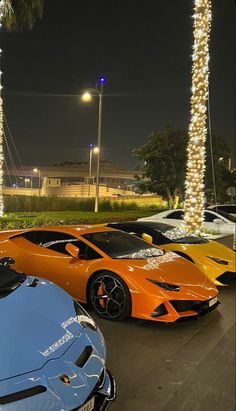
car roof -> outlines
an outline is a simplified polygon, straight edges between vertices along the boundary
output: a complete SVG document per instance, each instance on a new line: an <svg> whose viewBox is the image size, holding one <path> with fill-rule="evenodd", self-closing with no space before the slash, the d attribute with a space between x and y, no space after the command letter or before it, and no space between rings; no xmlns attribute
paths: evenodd
<svg viewBox="0 0 236 411"><path fill-rule="evenodd" d="M91 233L94 232L99 232L114 231L114 229L109 227L107 227L103 224L99 224L95 225L70 225L50 226L36 227L24 230L13 231L13 235L8 236L11 237L17 236L23 233L34 231L50 231L65 232L70 234L74 236ZM8 233L11 234L11 233L8 229Z"/></svg>
<svg viewBox="0 0 236 411"><path fill-rule="evenodd" d="M143 220L145 221L140 220L142 221L126 221L113 223L109 223L114 229L116 224L119 225L123 225L138 226L147 228L152 229L155 231L157 231L161 229L166 227L175 228L173 225L161 222L147 221Z"/></svg>

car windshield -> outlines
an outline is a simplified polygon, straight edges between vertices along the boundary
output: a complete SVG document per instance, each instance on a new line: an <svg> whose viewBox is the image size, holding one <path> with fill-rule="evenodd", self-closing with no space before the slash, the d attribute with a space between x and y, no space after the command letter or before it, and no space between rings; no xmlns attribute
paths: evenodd
<svg viewBox="0 0 236 411"><path fill-rule="evenodd" d="M231 222L235 223L236 221L236 217L223 211L219 211L218 209L217 213L222 216L229 220ZM217 218L217 217L218 216L214 217Z"/></svg>
<svg viewBox="0 0 236 411"><path fill-rule="evenodd" d="M127 233L119 231L109 231L107 232L100 232L85 234L81 236L86 239L97 247L109 256L114 259L146 259L152 257L158 257L163 255L165 253L163 251L157 248L152 246L146 242Z"/></svg>
<svg viewBox="0 0 236 411"><path fill-rule="evenodd" d="M162 233L167 238L172 241L176 243L193 244L197 244L206 243L209 241L196 235L187 233L187 232L182 229L173 226L168 224L156 223L152 223L148 225L153 228L156 231L158 231Z"/></svg>

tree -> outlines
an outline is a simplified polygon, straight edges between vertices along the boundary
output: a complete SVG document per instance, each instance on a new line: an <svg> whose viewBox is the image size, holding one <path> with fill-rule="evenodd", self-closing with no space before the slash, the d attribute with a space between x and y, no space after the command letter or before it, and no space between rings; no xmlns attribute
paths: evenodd
<svg viewBox="0 0 236 411"><path fill-rule="evenodd" d="M134 156L140 160L144 161L144 165L140 169L142 176L137 177L139 187L143 192L148 191L161 194L167 199L169 208L173 208L175 200L178 196L181 198L183 194L184 186L184 181L186 161L187 132L184 130L171 128L169 126L157 132L152 134L148 139L147 143L133 151Z"/></svg>
<svg viewBox="0 0 236 411"><path fill-rule="evenodd" d="M42 17L44 6L44 0L6 0L1 2L5 4L5 9L3 17L3 24L5 28L9 31L20 31L24 29L32 29L37 19Z"/></svg>
<svg viewBox="0 0 236 411"><path fill-rule="evenodd" d="M212 140L213 156L211 156L210 140L208 137L206 144L206 167L205 190L205 195L207 203L215 203L215 199L217 203L222 202L229 200L229 195L227 194L227 190L229 187L234 186L234 174L229 169L229 165L230 151L229 147L223 138L212 132ZM213 165L215 181L215 188L214 185L214 181L213 176L212 165Z"/></svg>
<svg viewBox="0 0 236 411"><path fill-rule="evenodd" d="M25 28L30 29L34 26L36 20L42 16L44 5L44 0L0 0L0 23L9 31L19 31ZM2 194L3 180L3 163L4 159L3 148L3 114L2 99L1 94L0 95L0 216L4 215L3 214L3 198ZM1 84L1 72L0 74L0 94L1 92L2 87Z"/></svg>
<svg viewBox="0 0 236 411"><path fill-rule="evenodd" d="M170 127L166 127L156 133L154 133L148 138L147 143L133 151L134 156L142 161L143 165L139 167L139 172L136 174L138 190L143 193L148 191L163 195L167 199L169 208L172 208L178 197L180 203L183 198L184 192L184 181L187 158L187 154L186 147L188 136L187 130L175 129ZM225 201L228 197L227 190L230 186L234 186L234 174L228 170L228 162L230 150L224 139L212 132L213 158L214 171L216 186L217 202ZM214 202L214 189L212 167L212 161L210 145L208 136L206 147L206 179L205 183L207 202Z"/></svg>

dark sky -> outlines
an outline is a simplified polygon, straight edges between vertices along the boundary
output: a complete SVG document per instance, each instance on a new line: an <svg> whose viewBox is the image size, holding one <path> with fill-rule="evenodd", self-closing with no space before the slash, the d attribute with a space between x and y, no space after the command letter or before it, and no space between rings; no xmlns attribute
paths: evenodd
<svg viewBox="0 0 236 411"><path fill-rule="evenodd" d="M148 0L144 1L130 0L46 0L44 15L33 30L20 33L1 33L0 41L3 51L2 58L4 110L15 143L23 164L48 165L66 161L79 161L88 160L88 143L96 144L97 136L98 105L96 100L90 105L82 104L78 96L85 86L94 87L100 74L106 76L103 125L102 158L129 167L134 165L130 150L143 144L151 133L170 123L174 126L187 128L189 123L191 76L192 28L193 0ZM212 128L232 145L235 133L235 0L213 0L213 16L210 49L210 96Z"/></svg>

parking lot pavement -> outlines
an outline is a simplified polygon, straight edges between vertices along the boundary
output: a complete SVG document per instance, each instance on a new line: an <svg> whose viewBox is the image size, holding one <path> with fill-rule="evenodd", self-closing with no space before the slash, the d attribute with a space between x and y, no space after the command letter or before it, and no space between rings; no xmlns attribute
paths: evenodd
<svg viewBox="0 0 236 411"><path fill-rule="evenodd" d="M117 398L110 408L111 411L234 411L235 408L235 285L221 288L219 299L221 303L216 310L196 320L190 320L168 325L133 319L117 322L103 320L91 312L102 331L106 340L108 351L108 360L107 365L116 378L117 386Z"/></svg>

